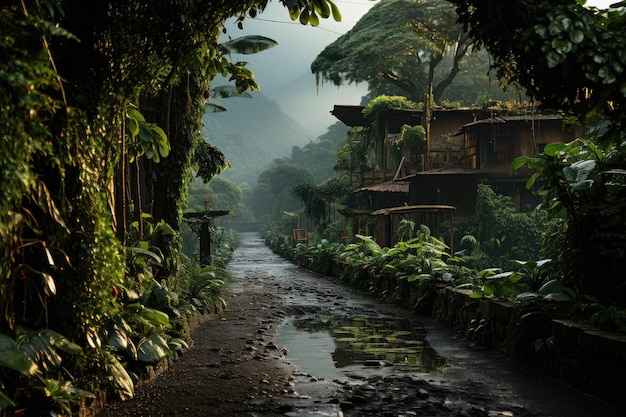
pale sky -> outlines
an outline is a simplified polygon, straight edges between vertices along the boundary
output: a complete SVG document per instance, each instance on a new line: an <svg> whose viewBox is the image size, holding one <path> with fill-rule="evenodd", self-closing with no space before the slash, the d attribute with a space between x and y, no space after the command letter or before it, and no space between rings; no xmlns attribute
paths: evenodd
<svg viewBox="0 0 626 417"><path fill-rule="evenodd" d="M270 91L299 76L303 72L310 72L310 66L314 59L324 48L350 29L377 1L361 0L334 0L342 14L342 22L336 22L331 19L322 20L319 27L304 26L297 22L293 22L289 17L287 9L277 1L271 1L266 10L254 19L245 19L244 24L244 30L239 30L234 22L226 26L229 35L234 38L246 35L262 35L276 40L280 45L256 55L238 57L250 63L250 67L257 76L257 80L261 85L262 90Z"/></svg>

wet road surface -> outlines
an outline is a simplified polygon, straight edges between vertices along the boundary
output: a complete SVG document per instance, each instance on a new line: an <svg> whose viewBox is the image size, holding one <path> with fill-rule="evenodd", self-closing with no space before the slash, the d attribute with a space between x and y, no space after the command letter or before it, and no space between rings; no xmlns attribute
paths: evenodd
<svg viewBox="0 0 626 417"><path fill-rule="evenodd" d="M243 232L229 269L233 277L234 294L252 286L261 286L272 291L279 298L284 316L282 327L278 328L277 343L288 350L285 359L297 366L295 394L285 398L288 416L406 416L419 415L442 416L552 416L556 417L589 416L626 416L624 410L578 392L555 379L520 367L500 354L473 348L429 318L413 316L407 311L384 303L377 299L346 287L332 278L320 276L283 260L271 252L257 234ZM413 332L416 339L412 345L397 347L398 336ZM377 332L376 324L382 320L388 321ZM403 322L405 330L389 329Z"/></svg>
<svg viewBox="0 0 626 417"><path fill-rule="evenodd" d="M271 252L257 233L242 233L228 269L232 276L228 306L223 312L201 317L192 332L193 346L168 367L138 386L134 399L121 403L112 403L98 413L98 417L151 417L174 416L199 417L360 417L365 416L388 417L420 416L455 417L626 417L626 409L608 404L572 389L555 379L520 367L500 354L469 347L468 343L427 317L419 317L338 283L332 278L312 273L286 261Z"/></svg>

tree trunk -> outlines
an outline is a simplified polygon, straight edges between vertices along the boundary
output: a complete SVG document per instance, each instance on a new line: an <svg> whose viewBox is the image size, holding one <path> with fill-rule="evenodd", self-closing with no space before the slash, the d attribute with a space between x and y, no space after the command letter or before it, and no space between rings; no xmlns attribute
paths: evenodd
<svg viewBox="0 0 626 417"><path fill-rule="evenodd" d="M460 71L459 63L466 54L469 47L469 36L465 31L460 37L457 43L452 66L448 75L441 81L434 86L433 91L433 99L435 103L439 103L445 89L450 86L453 80Z"/></svg>
<svg viewBox="0 0 626 417"><path fill-rule="evenodd" d="M385 75L388 80L395 86L405 92L410 100L416 103L420 102L422 97L422 93L420 93L416 85L409 78L401 77L397 75L391 71L387 71Z"/></svg>
<svg viewBox="0 0 626 417"><path fill-rule="evenodd" d="M154 222L165 221L176 233L180 230L182 219L182 212L187 203L187 193L189 184L192 179L192 167L191 158L198 141L204 113L204 100L203 93L208 87L208 81L188 75L183 82L157 98L156 117L158 125L162 127L168 137L170 146L170 153L157 164L150 161L152 175L146 177L146 192L151 195L148 206ZM173 273L176 267L177 259L176 253L180 244L178 236L159 236L156 244L170 264L164 266L164 273Z"/></svg>

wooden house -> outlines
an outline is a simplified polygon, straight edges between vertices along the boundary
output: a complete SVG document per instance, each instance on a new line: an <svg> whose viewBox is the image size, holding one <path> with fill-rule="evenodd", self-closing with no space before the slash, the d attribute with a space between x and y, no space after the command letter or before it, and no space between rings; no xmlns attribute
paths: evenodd
<svg viewBox="0 0 626 417"><path fill-rule="evenodd" d="M487 111L472 109L432 110L429 144L420 165L400 163L393 167L382 164L383 169L363 178L363 182L356 191L378 217L375 236L379 244L391 245L392 235L399 222L397 215L409 216L420 222L423 213L442 213L446 216L466 217L474 213L476 202L477 184L488 184L498 193L512 197L516 209L528 212L539 204L539 199L524 187L532 172L526 169L513 171L510 164L519 156L533 156L542 151L546 144L573 141L579 134L580 130L564 128L562 116L535 114L516 116L495 116ZM387 134L391 135L400 130L403 124L422 122L423 112L402 110L391 114L387 122ZM348 126L363 126L365 122L362 116L362 106L336 106L332 113ZM428 227L436 226L441 220L430 216ZM405 207L415 207L411 211Z"/></svg>

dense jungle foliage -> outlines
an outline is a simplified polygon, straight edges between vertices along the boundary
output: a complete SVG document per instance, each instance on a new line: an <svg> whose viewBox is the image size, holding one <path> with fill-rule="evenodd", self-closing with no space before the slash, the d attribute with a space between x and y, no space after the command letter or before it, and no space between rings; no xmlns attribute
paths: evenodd
<svg viewBox="0 0 626 417"><path fill-rule="evenodd" d="M272 43L257 37L237 43L218 43L225 19L257 15L268 3L264 0L177 1L135 2L113 1L4 1L0 13L0 106L0 164L2 196L0 203L0 369L0 414L75 412L81 398L104 392L122 399L132 397L135 382L144 369L186 348L186 324L191 314L218 309L224 304L217 294L227 276L216 255L214 266L202 268L182 256L179 232L189 184L195 172L207 181L230 164L225 156L200 136L203 115L210 103L210 81L217 73L229 77L236 92L259 89L244 62L230 62L228 53L244 44L248 51L260 51ZM287 13L300 23L317 25L320 18L340 19L340 13L332 1L284 1Z"/></svg>
<svg viewBox="0 0 626 417"><path fill-rule="evenodd" d="M183 214L194 175L208 182L230 164L226 155L202 137L204 114L212 104L211 80L217 73L231 78L235 92L259 89L245 63L228 60L233 46L219 43L225 18L254 16L266 6L267 0L167 1L142 2L61 0L5 1L0 11L0 107L0 165L2 197L0 204L0 413L75 412L81 400L102 392L121 399L131 398L138 378L149 367L188 348L187 324L193 315L223 307L220 291L228 277L223 267L234 243L225 232L208 268L182 255ZM201 190L192 203L202 211L210 202L249 215L240 202L253 194L261 203L250 204L258 220L286 219L267 234L268 241L306 266L326 271L337 257L345 263L344 278L397 301L406 285L420 286L419 296L410 303L421 309L435 285L442 282L471 289L473 297L503 297L523 302L548 302L545 311L588 320L610 330L624 330L626 290L626 180L625 161L626 40L624 7L603 11L583 7L583 1L520 0L496 2L450 0L463 26L458 34L489 53L491 63L504 83L515 82L545 107L593 127L574 143L547 146L540 155L518 159L513 167L527 166L538 171L528 184L543 196L545 213L516 217L502 200L483 189L475 220L457 233L467 252L452 254L443 239L407 220L393 248L381 248L370 237L358 234L339 244L345 224L335 210L347 203L346 178L323 182L304 161L303 148L292 153L292 160L280 159L260 175L256 191L215 181L209 194ZM280 0L293 20L317 26L320 18L341 19L336 5L328 0ZM293 247L287 233L309 216L312 244ZM459 37L444 37L427 59L429 68L438 61L444 44L462 46ZM542 230L545 244L540 258L526 252L536 229ZM375 286L379 277L389 273L400 285ZM258 52L270 44L258 38L248 40L250 49ZM352 132L349 143L360 151L364 135ZM400 80L402 73L383 70L386 78ZM509 265L488 265L506 261L490 257L511 257ZM307 151L328 155L312 144ZM354 158L345 158L354 167L361 169Z"/></svg>

